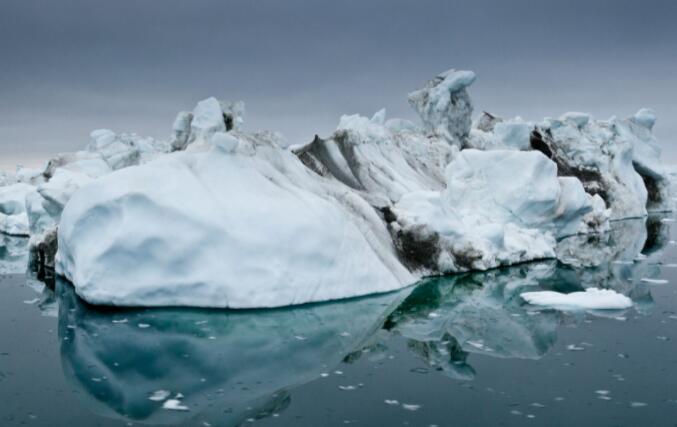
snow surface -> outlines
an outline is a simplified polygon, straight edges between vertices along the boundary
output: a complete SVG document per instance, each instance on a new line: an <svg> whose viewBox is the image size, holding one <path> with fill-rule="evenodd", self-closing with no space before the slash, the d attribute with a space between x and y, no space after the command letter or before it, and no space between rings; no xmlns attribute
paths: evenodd
<svg viewBox="0 0 677 427"><path fill-rule="evenodd" d="M610 289L589 288L582 292L574 292L567 294L551 291L526 292L519 295L527 302L533 305L546 306L564 310L578 310L576 309L589 310L621 309L630 308L633 304L631 299Z"/></svg>

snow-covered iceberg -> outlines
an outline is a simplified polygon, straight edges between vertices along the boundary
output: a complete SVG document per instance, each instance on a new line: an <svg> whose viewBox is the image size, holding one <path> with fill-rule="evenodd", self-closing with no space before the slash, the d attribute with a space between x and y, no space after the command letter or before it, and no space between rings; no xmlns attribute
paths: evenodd
<svg viewBox="0 0 677 427"><path fill-rule="evenodd" d="M190 151L172 154L140 167L126 169L97 180L74 194L63 212L59 228L57 270L75 284L78 294L88 301L97 304L148 306L169 306L186 305L241 308L270 307L344 298L399 289L415 281L415 277L400 264L386 228L374 209L357 195L321 178L301 163L290 151L281 149L264 134L253 137L236 133L215 133L208 144L191 147Z"/></svg>
<svg viewBox="0 0 677 427"><path fill-rule="evenodd" d="M668 170L659 163L660 151L651 132L656 117L646 108L627 120L596 121L586 114L572 113L535 123L483 113L472 123L473 106L468 91L476 78L473 72L448 70L408 96L410 104L420 115L421 125L399 119L387 119L383 109L370 118L357 115L342 116L336 131L328 137L290 146L274 132L243 133L244 104L209 98L198 103L193 111L178 113L168 142L105 130L95 131L85 151L57 157L39 172L24 170L4 182L26 184L25 206L14 213L31 235L34 264L54 268L73 282L79 295L95 304L146 306L177 305L220 307L269 307L345 298L402 288L425 276L491 268L558 256L557 240L580 233L598 233L609 229L609 219L632 217L670 209Z"/></svg>

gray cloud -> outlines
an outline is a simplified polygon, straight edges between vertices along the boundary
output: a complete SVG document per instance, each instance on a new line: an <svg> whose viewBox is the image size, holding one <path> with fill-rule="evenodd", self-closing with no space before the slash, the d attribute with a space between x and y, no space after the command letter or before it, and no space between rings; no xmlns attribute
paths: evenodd
<svg viewBox="0 0 677 427"><path fill-rule="evenodd" d="M384 106L390 115L414 118L406 103L406 95L434 74L451 67L473 69L480 76L471 91L477 108L508 116L520 115L528 119L556 116L567 110L587 111L601 117L629 115L647 105L659 112L657 131L669 159L677 161L677 150L671 147L671 138L677 131L677 106L674 101L677 84L677 2L670 1L503 1L381 0L339 1L264 0L220 1L50 1L4 0L0 17L0 164L43 157L55 152L82 148L91 129L102 127L166 138L175 113L208 96L246 100L248 110L247 128L280 130L292 142L308 141L314 133L329 134L343 113L370 114Z"/></svg>

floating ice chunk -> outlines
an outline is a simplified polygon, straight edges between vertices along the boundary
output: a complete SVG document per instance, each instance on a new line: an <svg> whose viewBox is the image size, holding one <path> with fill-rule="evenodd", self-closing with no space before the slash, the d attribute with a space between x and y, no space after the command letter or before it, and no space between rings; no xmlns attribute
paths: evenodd
<svg viewBox="0 0 677 427"><path fill-rule="evenodd" d="M29 223L26 211L26 198L31 194L36 192L36 187L29 184L19 182L5 187L0 187L0 233L4 233L17 236L29 236Z"/></svg>
<svg viewBox="0 0 677 427"><path fill-rule="evenodd" d="M169 399L164 402L162 407L167 410L182 411L189 411L188 407L182 404L181 400L177 399Z"/></svg>
<svg viewBox="0 0 677 427"><path fill-rule="evenodd" d="M152 401L163 401L169 397L171 393L169 392L171 391L163 390L157 390L150 395L148 399Z"/></svg>
<svg viewBox="0 0 677 427"><path fill-rule="evenodd" d="M665 284L669 283L669 281L665 279L661 279L645 278L641 278L640 281L645 283L654 284Z"/></svg>
<svg viewBox="0 0 677 427"><path fill-rule="evenodd" d="M566 310L572 310L581 309L588 310L623 309L631 307L633 303L631 299L612 290L607 289L589 288L582 292L576 292L565 294L549 291L526 292L519 295L527 302L533 305L546 306Z"/></svg>
<svg viewBox="0 0 677 427"><path fill-rule="evenodd" d="M408 411L416 411L420 409L421 407L421 405L415 404L410 404L402 403L402 408Z"/></svg>

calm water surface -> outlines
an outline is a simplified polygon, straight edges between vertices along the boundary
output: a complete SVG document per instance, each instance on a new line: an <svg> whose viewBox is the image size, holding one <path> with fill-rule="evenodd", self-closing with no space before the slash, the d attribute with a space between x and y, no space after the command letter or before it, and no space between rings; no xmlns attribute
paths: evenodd
<svg viewBox="0 0 677 427"><path fill-rule="evenodd" d="M612 232L602 237L579 237L562 242L559 251L572 260L568 266L552 261L527 264L499 270L431 280L400 292L338 303L310 305L291 309L257 311L183 310L178 309L105 311L82 304L69 284L58 280L54 292L24 276L26 240L0 236L0 426L112 426L147 425L208 426L262 425L267 426L328 426L352 424L370 426L474 426L478 425L677 426L677 250L671 217L617 222ZM518 298L521 292L545 289L570 292L593 286L611 288L630 296L635 304L630 310L607 312L563 312L531 308ZM667 283L646 282L641 279L666 279Z"/></svg>

